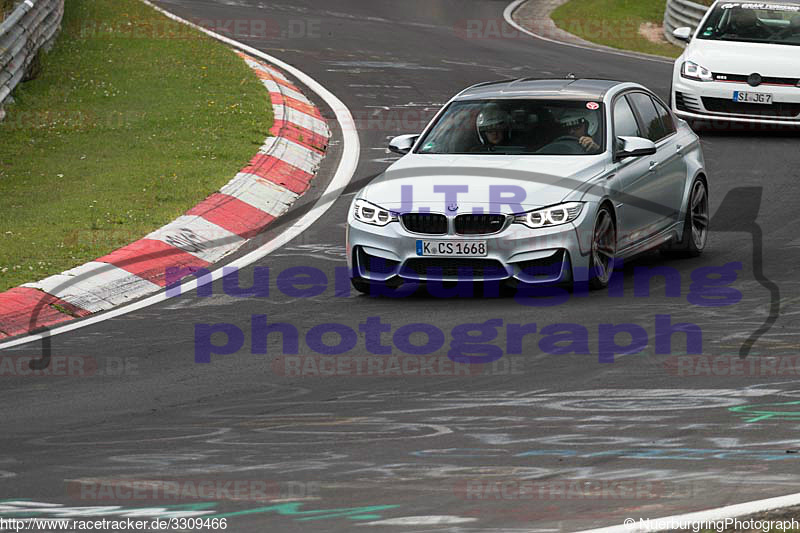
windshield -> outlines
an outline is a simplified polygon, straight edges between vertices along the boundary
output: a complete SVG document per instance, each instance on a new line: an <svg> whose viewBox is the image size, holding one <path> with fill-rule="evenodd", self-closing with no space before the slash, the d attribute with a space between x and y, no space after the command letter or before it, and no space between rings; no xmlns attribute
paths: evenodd
<svg viewBox="0 0 800 533"><path fill-rule="evenodd" d="M499 99L497 100L461 101L452 103L440 117L420 143L419 154L477 154L516 155L589 155L604 152L604 124L602 103L593 101L553 101L545 100Z"/></svg>
<svg viewBox="0 0 800 533"><path fill-rule="evenodd" d="M697 39L751 42L791 45L800 45L800 5L791 5L767 3L734 3L717 4L698 34Z"/></svg>

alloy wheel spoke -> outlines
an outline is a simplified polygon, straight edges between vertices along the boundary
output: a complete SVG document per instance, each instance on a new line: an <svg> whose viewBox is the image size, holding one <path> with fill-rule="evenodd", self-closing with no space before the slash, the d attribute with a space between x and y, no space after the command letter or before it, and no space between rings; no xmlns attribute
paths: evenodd
<svg viewBox="0 0 800 533"><path fill-rule="evenodd" d="M694 244L697 249L702 249L705 245L707 234L707 230L709 223L708 206L706 190L702 182L697 182L692 193L690 208L691 224L691 234Z"/></svg>
<svg viewBox="0 0 800 533"><path fill-rule="evenodd" d="M708 226L708 216L704 213L693 213L693 221L696 226L704 228Z"/></svg>
<svg viewBox="0 0 800 533"><path fill-rule="evenodd" d="M698 186L694 193L692 201L692 210L696 209L703 201L705 196L705 192L702 186Z"/></svg>
<svg viewBox="0 0 800 533"><path fill-rule="evenodd" d="M609 217L605 216L602 221L598 230L601 236L602 235L606 235L610 227L611 222Z"/></svg>
<svg viewBox="0 0 800 533"><path fill-rule="evenodd" d="M594 269L593 276L600 281L604 283L609 279L615 253L615 233L612 219L607 212L601 211L598 217L594 233L594 239L592 245L592 260Z"/></svg>
<svg viewBox="0 0 800 533"><path fill-rule="evenodd" d="M596 275L598 279L604 280L606 276L606 266L601 258L596 252L594 255L594 266L596 270Z"/></svg>
<svg viewBox="0 0 800 533"><path fill-rule="evenodd" d="M692 236L695 244L697 248L702 248L705 243L707 232L704 226L700 226L696 224L693 224L692 231Z"/></svg>
<svg viewBox="0 0 800 533"><path fill-rule="evenodd" d="M610 258L614 256L614 248L607 244L598 244L597 249L598 252L607 257Z"/></svg>
<svg viewBox="0 0 800 533"><path fill-rule="evenodd" d="M697 228L693 228L692 233L693 233L693 237L696 245L699 247L704 243L705 239L705 232L702 230Z"/></svg>

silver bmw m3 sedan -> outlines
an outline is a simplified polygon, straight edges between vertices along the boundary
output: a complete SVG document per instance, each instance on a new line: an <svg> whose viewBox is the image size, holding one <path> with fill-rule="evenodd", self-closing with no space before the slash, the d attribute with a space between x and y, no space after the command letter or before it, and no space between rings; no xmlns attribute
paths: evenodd
<svg viewBox="0 0 800 533"><path fill-rule="evenodd" d="M596 289L607 286L616 261L656 248L685 255L699 255L707 242L709 215L707 172L698 136L658 97L641 85L617 81L569 78L560 80L524 79L477 84L453 97L420 134L404 135L391 140L389 149L404 156L356 194L348 213L346 248L353 286L364 293L379 285L395 288L407 282L495 281L517 286L582 283Z"/></svg>

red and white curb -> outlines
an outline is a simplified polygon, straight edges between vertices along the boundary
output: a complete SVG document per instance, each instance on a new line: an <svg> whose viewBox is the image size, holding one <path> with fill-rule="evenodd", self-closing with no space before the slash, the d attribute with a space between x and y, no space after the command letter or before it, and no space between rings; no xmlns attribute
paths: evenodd
<svg viewBox="0 0 800 533"><path fill-rule="evenodd" d="M238 249L288 210L293 203L308 190L327 149L330 131L320 112L286 76L276 68L243 53L235 52L252 68L269 92L274 114L272 134L251 160L229 183L175 220L135 242L88 263L34 283L29 283L0 294L0 339L18 335L103 311L156 292L200 269L207 268ZM167 280L168 270L176 274Z"/></svg>

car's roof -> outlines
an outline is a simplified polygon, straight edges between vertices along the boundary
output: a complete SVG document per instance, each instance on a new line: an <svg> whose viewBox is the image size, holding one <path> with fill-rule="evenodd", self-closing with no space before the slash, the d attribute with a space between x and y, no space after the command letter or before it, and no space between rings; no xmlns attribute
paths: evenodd
<svg viewBox="0 0 800 533"><path fill-rule="evenodd" d="M456 99L530 98L546 98L569 99L602 100L608 90L623 83L615 80L578 78L552 79L523 78L519 79L495 81L478 84L462 91Z"/></svg>

